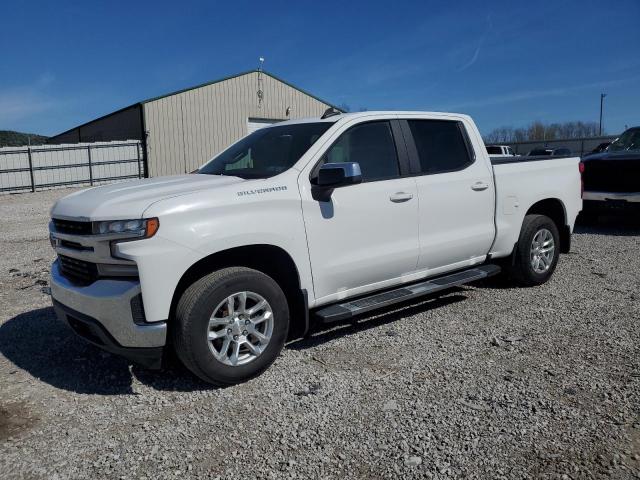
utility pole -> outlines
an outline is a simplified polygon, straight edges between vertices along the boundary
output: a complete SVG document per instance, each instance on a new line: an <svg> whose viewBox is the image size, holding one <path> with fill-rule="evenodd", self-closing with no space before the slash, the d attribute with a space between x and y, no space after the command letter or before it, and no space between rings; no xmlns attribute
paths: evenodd
<svg viewBox="0 0 640 480"><path fill-rule="evenodd" d="M603 106L604 98L608 95L605 93L601 93L600 98L600 113L599 132L599 136L602 136L602 129L603 111Z"/></svg>

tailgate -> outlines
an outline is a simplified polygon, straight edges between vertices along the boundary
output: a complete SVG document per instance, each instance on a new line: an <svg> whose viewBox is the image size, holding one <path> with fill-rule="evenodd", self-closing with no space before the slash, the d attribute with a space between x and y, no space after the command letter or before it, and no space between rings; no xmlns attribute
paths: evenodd
<svg viewBox="0 0 640 480"><path fill-rule="evenodd" d="M618 192L640 192L640 158L633 159L597 159L584 161L585 169L583 176L585 191Z"/></svg>

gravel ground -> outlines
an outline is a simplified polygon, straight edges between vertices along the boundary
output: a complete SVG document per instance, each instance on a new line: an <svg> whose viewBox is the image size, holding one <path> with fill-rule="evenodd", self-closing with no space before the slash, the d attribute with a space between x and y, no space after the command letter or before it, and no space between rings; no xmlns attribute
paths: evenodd
<svg viewBox="0 0 640 480"><path fill-rule="evenodd" d="M577 229L572 254L564 255L552 280L540 288L516 289L494 283L461 288L445 295L314 334L311 338L291 343L267 373L245 384L218 390L201 383L178 365L161 372L147 371L84 343L54 319L47 288L48 268L53 256L46 234L48 207L67 190L0 197L0 478L413 478L640 478L640 225L623 218L608 218Z"/></svg>

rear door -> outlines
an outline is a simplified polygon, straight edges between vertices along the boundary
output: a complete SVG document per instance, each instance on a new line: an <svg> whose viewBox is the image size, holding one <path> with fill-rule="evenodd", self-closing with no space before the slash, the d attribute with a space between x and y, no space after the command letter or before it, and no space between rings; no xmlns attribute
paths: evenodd
<svg viewBox="0 0 640 480"><path fill-rule="evenodd" d="M493 241L495 232L494 220L495 196L491 167L476 156L463 121L444 119L414 119L404 120L402 124L413 171L416 179L419 201L419 239L420 247L418 270L434 274L483 262Z"/></svg>
<svg viewBox="0 0 640 480"><path fill-rule="evenodd" d="M399 283L407 275L415 271L418 254L418 197L414 178L402 175L408 173L408 162L402 133L396 120L389 119L359 123L346 128L324 152L319 160L300 176L300 188L316 301L324 303ZM363 183L334 189L330 201L325 202L314 200L311 194L311 188L320 165L328 163L357 162L361 167Z"/></svg>

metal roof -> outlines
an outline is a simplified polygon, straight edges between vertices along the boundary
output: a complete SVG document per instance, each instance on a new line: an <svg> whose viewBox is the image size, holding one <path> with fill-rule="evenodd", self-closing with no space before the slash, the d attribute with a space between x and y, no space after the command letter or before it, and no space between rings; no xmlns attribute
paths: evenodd
<svg viewBox="0 0 640 480"><path fill-rule="evenodd" d="M196 89L222 82L253 73L258 73L261 71L257 69L253 69L251 70L232 75L219 79L207 82L190 87L168 93L137 102L137 103L142 104L147 103ZM269 76L276 80L285 84L321 102L342 112L344 112L344 110L316 96L305 90L298 87L267 71L262 70L261 73Z"/></svg>
<svg viewBox="0 0 640 480"><path fill-rule="evenodd" d="M155 101L164 98L218 83L245 75L259 72L258 68L247 71L190 87L140 101L134 103L76 126L50 137L52 139L111 116L122 112L131 108ZM285 84L313 98L318 101L343 112L344 110L292 84L269 72L262 70L262 73L271 77L276 80Z"/></svg>

